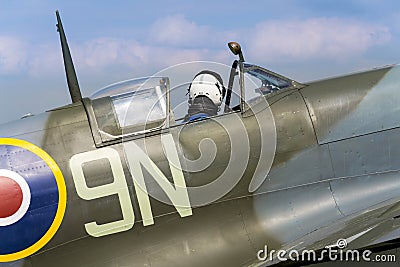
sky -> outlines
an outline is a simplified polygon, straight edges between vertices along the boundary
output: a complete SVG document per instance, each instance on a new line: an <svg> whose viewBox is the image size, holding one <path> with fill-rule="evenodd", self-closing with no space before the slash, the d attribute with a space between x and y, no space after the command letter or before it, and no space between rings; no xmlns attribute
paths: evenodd
<svg viewBox="0 0 400 267"><path fill-rule="evenodd" d="M396 63L400 63L400 2L393 0L317 0L265 0L243 1L239 0L203 1L182 0L144 1L84 1L25 0L11 1L0 0L0 119L0 123L17 119L28 113L38 114L52 108L70 103L56 25L55 10L59 10L70 47L83 95L88 96L106 85L136 77L150 76L163 69L179 63L201 60L213 61L229 65L235 58L227 48L228 41L238 41L242 46L246 61L259 65L300 82L305 82Z"/></svg>

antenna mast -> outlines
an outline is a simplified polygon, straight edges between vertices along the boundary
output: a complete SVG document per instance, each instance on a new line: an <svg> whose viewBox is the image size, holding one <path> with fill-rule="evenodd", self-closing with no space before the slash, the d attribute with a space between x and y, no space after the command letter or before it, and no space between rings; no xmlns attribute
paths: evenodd
<svg viewBox="0 0 400 267"><path fill-rule="evenodd" d="M74 66L69 48L61 20L58 10L56 11L57 23L57 31L59 32L60 36L61 45L63 56L64 64L66 75L69 90L71 98L73 103L80 102L82 99L82 97L77 77Z"/></svg>

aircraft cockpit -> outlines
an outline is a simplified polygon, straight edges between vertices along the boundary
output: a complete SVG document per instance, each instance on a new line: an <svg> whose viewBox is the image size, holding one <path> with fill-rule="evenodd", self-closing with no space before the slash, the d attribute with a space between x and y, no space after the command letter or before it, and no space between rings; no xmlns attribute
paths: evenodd
<svg viewBox="0 0 400 267"><path fill-rule="evenodd" d="M162 129L168 126L167 119L169 117L168 106L169 99L168 94L169 81L167 77L152 77L148 78L143 78L128 80L110 85L99 90L90 97L91 107L89 114L92 110L98 130L102 141L109 141L128 134L134 134L138 135L146 132L152 130Z"/></svg>
<svg viewBox="0 0 400 267"><path fill-rule="evenodd" d="M264 95L275 92L282 89L288 88L292 86L292 82L286 78L278 75L277 74L273 74L269 71L264 70L258 66L246 63L242 66L244 67L244 73L247 78L252 80L252 81L257 88L254 89L255 93L259 94Z"/></svg>
<svg viewBox="0 0 400 267"><path fill-rule="evenodd" d="M301 84L258 66L244 62L243 56L240 56L240 60L235 60L231 66L209 62L197 62L178 65L173 68L169 68L152 77L128 80L110 85L96 92L88 99L84 99L91 124L99 130L94 135L97 145L120 139L126 136L141 136L148 133L165 130L171 127L207 119L208 117L223 116L232 112L243 113L261 100L268 101L269 97L278 94L283 91L300 88ZM196 119L188 119L188 114L193 103L193 97L199 94L203 97L209 96L207 92L201 92L201 88L194 83L200 73L216 73L219 80L210 84L217 87L220 93L216 102L218 105L215 109L215 114L204 114L200 112L201 116L194 116ZM200 88L193 94L190 90L196 86Z"/></svg>

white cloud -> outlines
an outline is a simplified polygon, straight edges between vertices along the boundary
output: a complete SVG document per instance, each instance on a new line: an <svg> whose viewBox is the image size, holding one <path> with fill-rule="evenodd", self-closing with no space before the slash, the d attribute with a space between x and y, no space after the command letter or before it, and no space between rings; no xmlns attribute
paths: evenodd
<svg viewBox="0 0 400 267"><path fill-rule="evenodd" d="M306 20L263 21L252 28L240 29L236 31L218 31L207 26L197 24L180 15L166 17L158 20L151 26L149 31L142 41L130 39L103 37L89 40L83 43L72 43L71 50L79 72L106 73L108 69L118 67L126 67L131 68L133 73L145 69L158 70L179 63L198 60L213 60L226 63L231 56L226 46L227 41L240 39L245 49L244 53L249 59L261 64L275 62L305 61L309 59L321 59L338 61L343 60L350 60L356 56L364 54L371 47L389 42L391 38L390 30L386 27L371 23L335 18L313 18ZM0 73L18 73L26 71L29 75L38 76L59 72L63 69L60 48L56 43L49 44L27 45L20 39L0 36Z"/></svg>
<svg viewBox="0 0 400 267"><path fill-rule="evenodd" d="M98 38L87 42L82 45L77 45L74 53L77 64L82 69L91 69L95 71L95 69L101 70L110 67L124 66L136 71L144 69L151 69L154 71L158 71L163 68L188 61L192 61L217 59L222 60L220 52L207 49L195 48L183 48L179 45L175 46L167 46L154 44L140 43L136 40L132 40L112 38ZM151 73L147 73L149 76Z"/></svg>
<svg viewBox="0 0 400 267"><path fill-rule="evenodd" d="M321 58L337 60L345 59L365 53L367 49L373 46L383 44L391 40L391 35L388 28L378 25L351 20L346 20L335 18L313 18L308 20L298 21L294 20L290 21L268 21L258 24L253 31L245 35L248 40L248 50L254 56L261 57L265 57L269 60L286 60L314 58Z"/></svg>
<svg viewBox="0 0 400 267"><path fill-rule="evenodd" d="M149 39L154 42L165 45L183 46L196 46L203 45L201 46L208 45L206 44L214 39L210 38L216 34L209 27L205 26L198 25L195 23L186 19L183 15L175 15L173 16L168 16L164 18L157 20L152 26L150 30L150 34Z"/></svg>
<svg viewBox="0 0 400 267"><path fill-rule="evenodd" d="M230 40L237 39L237 34L233 31L220 31L209 26L201 25L189 20L184 15L175 15L169 16L157 20L150 28L148 39L150 43L164 46L168 46L192 48L214 48L221 49L221 45L225 45Z"/></svg>
<svg viewBox="0 0 400 267"><path fill-rule="evenodd" d="M27 63L25 67L29 75L35 77L44 77L57 72L61 73L63 69L63 66L61 53L61 49L60 45L56 44L41 44L33 47L29 50L32 52L26 59Z"/></svg>
<svg viewBox="0 0 400 267"><path fill-rule="evenodd" d="M0 71L3 73L12 73L20 69L25 67L27 56L26 58L27 48L22 41L16 38L4 36L0 36Z"/></svg>
<svg viewBox="0 0 400 267"><path fill-rule="evenodd" d="M140 46L136 41L128 40L124 40L113 38L98 38L85 42L83 45L77 46L77 58L79 58L80 62L91 68L94 67L101 68L105 67L109 65L120 64L126 64L131 65L131 62L141 61L144 62L146 61L146 56L147 52L144 47L140 47Z"/></svg>

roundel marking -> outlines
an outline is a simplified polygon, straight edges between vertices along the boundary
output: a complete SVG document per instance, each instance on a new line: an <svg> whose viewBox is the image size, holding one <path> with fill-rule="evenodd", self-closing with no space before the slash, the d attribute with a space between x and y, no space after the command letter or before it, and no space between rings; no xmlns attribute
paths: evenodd
<svg viewBox="0 0 400 267"><path fill-rule="evenodd" d="M4 169L0 169L0 227L9 225L13 224L21 219L25 215L28 210L30 204L31 198L31 193L28 184L23 177L16 172Z"/></svg>
<svg viewBox="0 0 400 267"><path fill-rule="evenodd" d="M18 183L11 179L12 178L0 176L0 219L3 219L9 217L17 212L21 206L23 196L22 191Z"/></svg>
<svg viewBox="0 0 400 267"><path fill-rule="evenodd" d="M18 260L30 256L39 250L51 240L61 225L65 213L67 196L65 181L61 171L56 162L43 150L37 146L29 142L12 138L0 138L0 262L8 262ZM8 157L2 157L1 152Z"/></svg>

